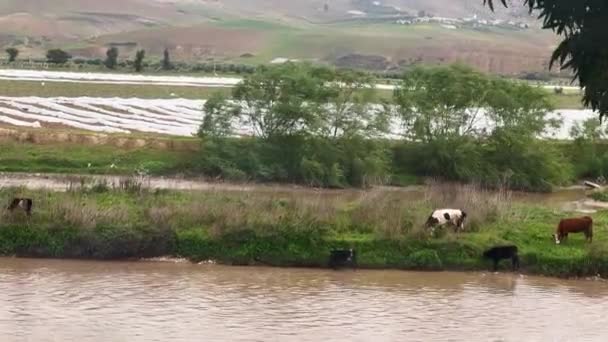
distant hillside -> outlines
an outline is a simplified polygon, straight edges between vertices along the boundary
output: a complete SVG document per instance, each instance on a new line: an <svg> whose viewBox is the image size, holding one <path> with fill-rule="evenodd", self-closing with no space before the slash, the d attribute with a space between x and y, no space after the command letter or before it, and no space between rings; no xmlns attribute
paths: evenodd
<svg viewBox="0 0 608 342"><path fill-rule="evenodd" d="M419 63L443 63L461 61L474 65L483 70L506 74L543 70L555 40L550 33L540 31L539 24L520 5L493 13L482 6L482 0L261 0L2 0L0 4L0 47L15 46L22 51L21 57L42 57L46 48L57 47L68 49L76 56L102 58L108 46L119 46L123 58L131 57L135 49L143 48L158 59L164 48L170 48L175 59L191 61L211 59L244 63L267 63L277 58L303 59L342 65L375 69L389 69Z"/></svg>

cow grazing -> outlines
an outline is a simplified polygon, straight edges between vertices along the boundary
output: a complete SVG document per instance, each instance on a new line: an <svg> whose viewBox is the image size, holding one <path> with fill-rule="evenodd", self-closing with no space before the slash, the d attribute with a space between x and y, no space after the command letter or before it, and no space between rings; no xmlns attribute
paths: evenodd
<svg viewBox="0 0 608 342"><path fill-rule="evenodd" d="M331 250L328 264L330 268L335 269L351 266L354 269L357 265L356 251L353 249L346 250Z"/></svg>
<svg viewBox="0 0 608 342"><path fill-rule="evenodd" d="M576 218L569 218L560 220L560 221L555 234L552 234L556 244L559 244L566 239L570 233L584 233L585 237L588 242L592 242L593 234L593 222L592 218L588 216Z"/></svg>
<svg viewBox="0 0 608 342"><path fill-rule="evenodd" d="M426 221L425 226L427 228L433 228L439 226L443 226L448 224L453 226L455 231L462 230L464 229L464 222L467 216L466 212L462 210L458 209L438 209L433 212Z"/></svg>
<svg viewBox="0 0 608 342"><path fill-rule="evenodd" d="M28 216L32 216L31 215L33 204L33 200L28 198L13 198L6 210L13 211L18 208L19 208L25 211Z"/></svg>
<svg viewBox="0 0 608 342"><path fill-rule="evenodd" d="M497 246L489 249L484 252L483 255L484 258L489 259L493 261L493 270L496 271L498 266L499 262L504 259L511 259L512 269L515 270L519 268L518 248L513 245L508 245L506 246Z"/></svg>

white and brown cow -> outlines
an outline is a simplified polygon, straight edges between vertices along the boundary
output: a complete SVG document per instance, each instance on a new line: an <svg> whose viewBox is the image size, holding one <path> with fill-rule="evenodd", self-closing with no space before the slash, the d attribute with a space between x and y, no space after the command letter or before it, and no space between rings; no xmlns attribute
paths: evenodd
<svg viewBox="0 0 608 342"><path fill-rule="evenodd" d="M460 230L464 230L464 222L467 216L466 212L460 209L437 209L430 215L425 224L425 227L433 229L438 226L451 225L454 227L455 232L458 232Z"/></svg>
<svg viewBox="0 0 608 342"><path fill-rule="evenodd" d="M29 198L13 198L8 207L7 206L7 210L12 211L19 208L20 209L24 210L27 215L31 216L32 209L33 205L33 200Z"/></svg>

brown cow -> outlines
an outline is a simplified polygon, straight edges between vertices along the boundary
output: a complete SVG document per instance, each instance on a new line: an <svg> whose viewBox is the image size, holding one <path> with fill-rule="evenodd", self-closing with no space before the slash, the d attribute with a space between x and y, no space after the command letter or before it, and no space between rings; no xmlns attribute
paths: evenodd
<svg viewBox="0 0 608 342"><path fill-rule="evenodd" d="M587 242L592 242L593 232L593 221L591 217L585 216L578 218L569 218L560 220L560 222L557 228L556 232L553 236L556 244L560 244L564 239L567 239L569 233L577 233L584 232Z"/></svg>

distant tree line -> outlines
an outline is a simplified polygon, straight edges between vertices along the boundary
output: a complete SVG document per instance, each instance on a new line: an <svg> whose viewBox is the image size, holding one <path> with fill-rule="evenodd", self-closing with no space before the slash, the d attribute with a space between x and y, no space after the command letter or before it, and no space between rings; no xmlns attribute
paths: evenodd
<svg viewBox="0 0 608 342"><path fill-rule="evenodd" d="M139 73L145 68L156 70L172 71L179 72L195 72L230 74L252 74L257 67L247 64L208 62L172 62L169 49L164 49L162 58L160 62L149 62L145 60L146 54L144 50L138 50L133 60L125 59L119 61L119 49L116 47L110 47L106 52L106 59L92 58L93 59L78 58L74 58L68 53L60 49L52 49L47 52L47 58L43 60L39 59L31 60L35 63L51 63L58 66L69 66L68 63L78 66L104 66L109 69L133 69ZM525 72L517 75L517 78L529 81L550 82L562 76L558 73L552 73L546 72ZM375 79L383 80L399 81L402 77L403 73L416 67L412 66L399 69L386 71L377 71L369 72ZM15 62L19 54L19 50L13 47L5 50L10 63Z"/></svg>
<svg viewBox="0 0 608 342"><path fill-rule="evenodd" d="M562 123L548 115L551 109L547 91L481 73L464 66L416 68L402 75L392 98L384 101L378 98L374 85L377 81L372 75L360 71L342 70L304 64L288 64L259 67L234 88L230 100L219 94L206 101L199 134L205 147L201 159L201 171L209 176L240 180L277 181L294 182L326 187L363 186L374 184L402 184L412 177L435 177L450 181L477 182L491 187L505 185L516 189L535 190L548 190L554 185L562 185L575 178L573 165L555 143L538 138L549 129L559 127ZM248 137L234 138L245 133ZM576 175L585 173L578 169Z"/></svg>
<svg viewBox="0 0 608 342"><path fill-rule="evenodd" d="M45 59L29 59L30 62L43 64L49 63L59 67L74 67L93 66L104 67L112 70L133 68L136 72L140 72L147 68L155 70L159 70L179 72L192 72L246 74L254 73L255 67L251 65L230 63L206 62L204 63L172 61L169 49L164 50L162 59L158 62L150 62L146 60L146 54L145 50L137 50L133 60L125 59L121 60L119 48L112 47L107 50L105 59L95 58L90 59L82 58L74 58L66 51L59 49L54 49L48 50ZM15 62L19 54L19 50L15 48L9 48L5 50L10 63Z"/></svg>

